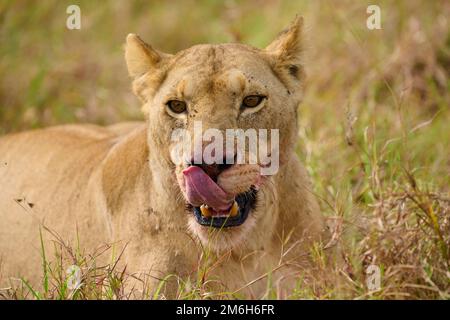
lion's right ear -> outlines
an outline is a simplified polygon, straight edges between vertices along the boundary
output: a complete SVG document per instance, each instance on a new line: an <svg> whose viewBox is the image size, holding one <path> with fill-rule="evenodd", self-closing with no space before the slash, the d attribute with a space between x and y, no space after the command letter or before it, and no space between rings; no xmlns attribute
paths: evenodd
<svg viewBox="0 0 450 320"><path fill-rule="evenodd" d="M134 78L136 78L144 74L153 69L158 68L163 61L167 55L159 52L155 50L149 45L143 41L140 37L135 34L129 34L126 39L125 55L125 59L127 64L129 75Z"/></svg>
<svg viewBox="0 0 450 320"><path fill-rule="evenodd" d="M125 58L129 74L134 79L133 84L133 91L143 102L147 102L150 97L154 94L154 90L163 79L166 72L166 67L172 55L160 52L154 49L149 45L144 42L141 38L134 34L129 34L126 39L125 54Z"/></svg>

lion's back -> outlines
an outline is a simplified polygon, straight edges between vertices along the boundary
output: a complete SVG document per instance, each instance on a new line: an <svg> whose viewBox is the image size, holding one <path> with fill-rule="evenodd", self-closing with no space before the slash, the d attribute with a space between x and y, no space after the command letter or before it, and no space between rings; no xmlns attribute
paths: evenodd
<svg viewBox="0 0 450 320"><path fill-rule="evenodd" d="M66 125L8 135L0 138L0 282L5 281L5 276L25 276L35 280L41 275L36 273L36 266L40 265L39 229L47 227L75 242L76 228L89 232L90 236L80 240L88 247L90 243L104 242L107 237L105 233L104 221L98 221L98 217L90 216L93 204L88 195L92 192L92 177L110 150L122 136L132 129L132 125L115 126L111 128L92 125Z"/></svg>

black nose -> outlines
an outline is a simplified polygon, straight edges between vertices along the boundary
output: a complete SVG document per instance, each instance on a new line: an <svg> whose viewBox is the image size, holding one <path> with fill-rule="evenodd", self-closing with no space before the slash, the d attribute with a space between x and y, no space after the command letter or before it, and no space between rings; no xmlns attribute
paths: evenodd
<svg viewBox="0 0 450 320"><path fill-rule="evenodd" d="M192 158L190 165L200 167L213 181L217 182L217 179L220 174L221 173L228 168L232 166L232 164L228 164L226 163L226 159L223 160L223 163L218 164L216 163L212 164L198 163L194 163L193 159Z"/></svg>

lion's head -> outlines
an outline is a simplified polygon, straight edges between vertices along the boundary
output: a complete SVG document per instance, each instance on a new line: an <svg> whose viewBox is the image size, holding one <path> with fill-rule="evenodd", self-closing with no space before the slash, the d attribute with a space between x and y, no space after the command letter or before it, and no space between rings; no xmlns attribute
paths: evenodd
<svg viewBox="0 0 450 320"><path fill-rule="evenodd" d="M126 51L126 61L130 75L134 78L133 90L144 103L143 110L148 120L150 153L157 153L161 166L171 169L176 176L179 189L187 205L189 214L188 223L190 229L204 244L208 243L217 249L226 249L234 246L244 239L256 244L267 239L278 218L276 201L277 191L273 181L277 171L274 164L282 166L293 152L297 133L296 110L301 99L304 73L301 59L302 49L301 33L302 19L297 17L289 28L282 32L269 46L262 50L241 44L197 45L172 55L157 51L133 34L127 36ZM258 134L260 129L268 129L266 138L269 148L264 162L259 152L256 157L256 161L250 162L251 154L255 154L247 129L254 129L258 136L256 146L261 148L264 143ZM240 150L237 142L231 147L227 144L230 128L236 134L244 132L244 151ZM174 139L174 132L184 133L184 140ZM260 170L273 166L269 171L265 174ZM199 142L197 134L199 129L201 133ZM278 130L276 139L274 129Z"/></svg>

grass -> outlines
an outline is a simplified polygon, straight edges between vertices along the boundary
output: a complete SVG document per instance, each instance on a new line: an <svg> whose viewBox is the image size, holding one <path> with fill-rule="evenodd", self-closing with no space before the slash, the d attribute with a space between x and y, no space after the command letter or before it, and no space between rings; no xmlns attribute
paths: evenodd
<svg viewBox="0 0 450 320"><path fill-rule="evenodd" d="M168 52L174 52L197 43L239 41L263 47L299 12L304 15L307 26L307 87L299 115L300 124L298 153L312 177L322 210L335 227L335 240L340 243L345 263L339 271L344 280L342 291L336 290L334 282L326 277L322 248L311 248L319 270L300 280L290 299L350 298L355 299L450 299L450 135L448 131L450 120L450 19L450 5L444 1L381 1L382 30L368 30L365 25L367 1L315 1L311 2L281 1L217 1L150 2L131 1L106 3L101 6L88 1L76 1L81 7L82 29L70 31L65 28L65 8L75 1L49 1L40 4L23 1L3 1L0 5L0 34L2 38L0 71L3 76L0 80L0 134L68 122L91 122L107 124L119 121L141 119L139 103L132 95L123 59L122 45L127 33L135 31L155 47ZM55 235L54 255L43 249L43 282L41 288L31 288L24 278L0 293L4 298L27 299L127 299L124 288L128 276L125 270L118 270L116 261L120 258L110 246L89 254L80 248L71 248ZM223 291L211 292L208 288L213 279L207 279L212 257L205 253L197 279L177 280L180 299L246 298L240 294ZM75 264L82 270L82 286L72 291L67 286L66 267ZM366 284L368 265L377 265L381 271L381 288L371 291ZM262 280L267 282L267 298L277 298L268 275ZM112 262L104 267L96 264L99 255L110 255ZM141 298L163 298L159 291L151 295L145 292Z"/></svg>

